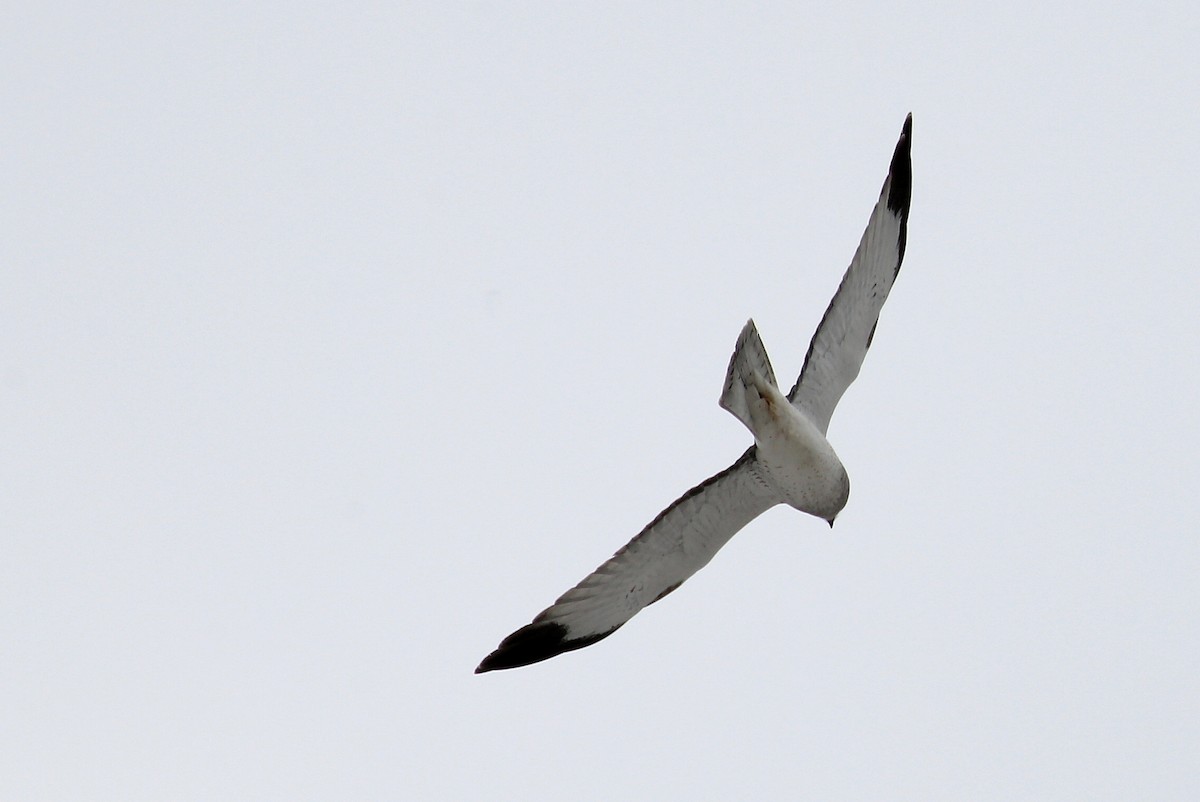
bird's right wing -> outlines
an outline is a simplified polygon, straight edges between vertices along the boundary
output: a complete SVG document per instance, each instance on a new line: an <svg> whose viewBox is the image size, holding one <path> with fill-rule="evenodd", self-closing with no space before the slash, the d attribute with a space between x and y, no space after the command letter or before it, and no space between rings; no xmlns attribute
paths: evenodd
<svg viewBox="0 0 1200 802"><path fill-rule="evenodd" d="M536 617L533 622L509 635L476 669L476 673L523 666L590 645L611 634L643 608L669 594L710 560L727 541L750 521L780 501L757 472L756 449L752 446L733 465L694 487L667 508L609 560Z"/></svg>
<svg viewBox="0 0 1200 802"><path fill-rule="evenodd" d="M911 191L911 113L905 122L891 162L888 176L853 259L841 283L812 339L799 378L787 398L814 422L825 433L837 403L857 375L873 338L881 309L898 274L904 256Z"/></svg>

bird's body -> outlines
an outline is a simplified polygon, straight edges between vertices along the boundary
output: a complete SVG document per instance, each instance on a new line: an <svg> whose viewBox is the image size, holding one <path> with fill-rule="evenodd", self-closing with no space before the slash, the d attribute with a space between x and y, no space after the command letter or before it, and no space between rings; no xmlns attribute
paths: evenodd
<svg viewBox="0 0 1200 802"><path fill-rule="evenodd" d="M477 673L526 665L598 642L614 632L640 610L666 596L707 563L734 534L768 508L783 503L832 523L849 498L849 477L825 435L834 409L859 370L873 337L880 310L899 271L904 256L911 189L911 115L906 119L884 186L850 266L813 337L797 382L785 397L779 389L762 341L752 320L742 329L728 368L719 403L750 429L756 443L728 468L702 482L671 504L615 555L521 629L508 636L476 669Z"/></svg>
<svg viewBox="0 0 1200 802"><path fill-rule="evenodd" d="M728 369L720 404L745 424L755 438L756 472L773 490L781 502L830 522L845 505L849 494L849 478L838 457L823 433L805 412L792 405L777 387L767 354L753 320L747 322L739 338Z"/></svg>
<svg viewBox="0 0 1200 802"><path fill-rule="evenodd" d="M830 443L803 414L789 405L775 403L770 406L771 419L754 432L757 448L758 467L784 504L832 523L848 501L850 488L848 474Z"/></svg>

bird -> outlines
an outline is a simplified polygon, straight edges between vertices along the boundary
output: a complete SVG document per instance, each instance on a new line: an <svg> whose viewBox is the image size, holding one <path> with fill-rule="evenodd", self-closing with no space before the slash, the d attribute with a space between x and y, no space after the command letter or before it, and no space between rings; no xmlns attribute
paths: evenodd
<svg viewBox="0 0 1200 802"><path fill-rule="evenodd" d="M664 598L705 565L739 531L760 514L781 503L828 521L830 527L849 499L849 475L825 436L835 407L857 375L872 342L880 313L899 272L905 252L911 192L911 115L906 117L880 194L849 267L813 335L798 379L786 397L779 388L769 359L753 318L741 330L728 366L719 404L748 428L755 441L735 462L681 495L619 551L527 624L509 635L475 668L475 674L525 666L592 645L611 635L644 608Z"/></svg>

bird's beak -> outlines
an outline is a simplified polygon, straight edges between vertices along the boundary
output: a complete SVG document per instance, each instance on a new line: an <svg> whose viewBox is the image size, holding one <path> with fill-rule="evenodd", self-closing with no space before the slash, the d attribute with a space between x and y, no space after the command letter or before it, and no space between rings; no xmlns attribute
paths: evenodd
<svg viewBox="0 0 1200 802"><path fill-rule="evenodd" d="M827 520L827 521L831 529L833 528L836 517L836 516L833 517Z"/></svg>

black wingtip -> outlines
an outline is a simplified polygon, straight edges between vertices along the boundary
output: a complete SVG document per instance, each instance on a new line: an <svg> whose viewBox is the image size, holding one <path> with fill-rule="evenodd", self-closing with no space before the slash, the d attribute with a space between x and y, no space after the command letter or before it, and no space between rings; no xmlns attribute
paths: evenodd
<svg viewBox="0 0 1200 802"><path fill-rule="evenodd" d="M600 634L568 640L566 627L556 622L536 621L513 633L503 640L496 650L486 657L475 670L476 674L497 670L521 667L549 659L565 652L586 647L612 634L616 628Z"/></svg>
<svg viewBox="0 0 1200 802"><path fill-rule="evenodd" d="M911 166L911 142L912 114L908 113L893 155L889 171L890 188L887 203L888 209L906 219L908 215L911 198L912 171Z"/></svg>

